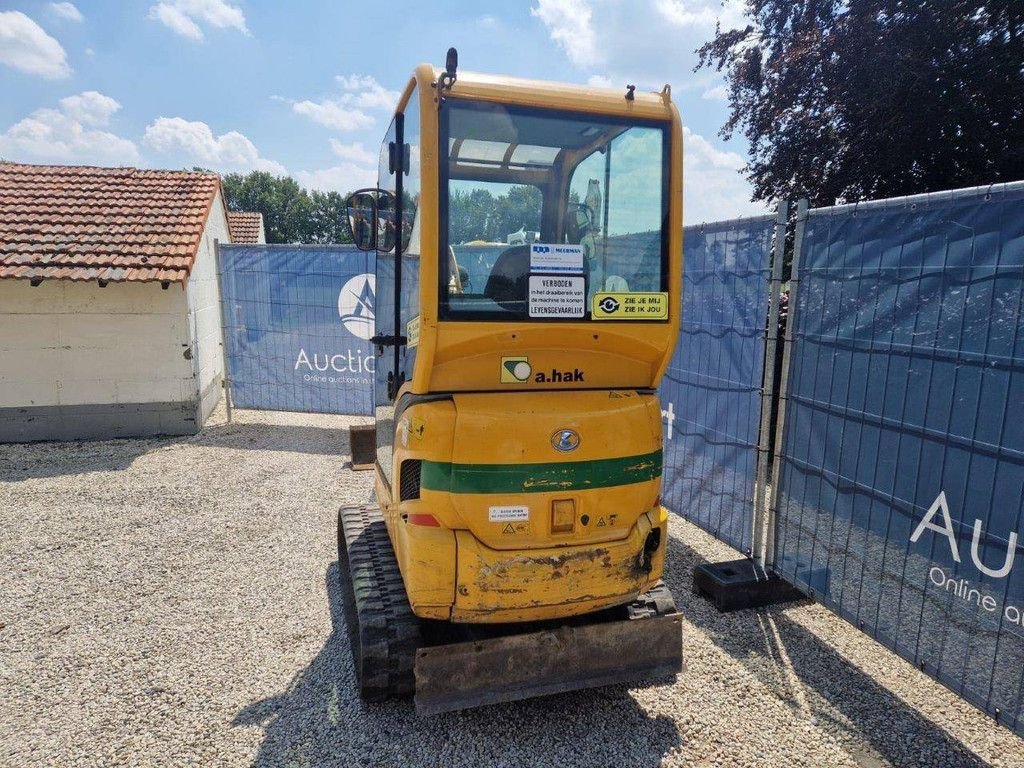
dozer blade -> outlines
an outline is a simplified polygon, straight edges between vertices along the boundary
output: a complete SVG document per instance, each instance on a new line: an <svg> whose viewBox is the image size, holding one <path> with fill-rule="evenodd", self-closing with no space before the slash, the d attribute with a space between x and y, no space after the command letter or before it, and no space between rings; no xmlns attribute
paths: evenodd
<svg viewBox="0 0 1024 768"><path fill-rule="evenodd" d="M418 715L427 715L611 684L674 676L683 670L681 614L673 613L653 617L574 625L485 639L419 648L415 663L415 704Z"/></svg>

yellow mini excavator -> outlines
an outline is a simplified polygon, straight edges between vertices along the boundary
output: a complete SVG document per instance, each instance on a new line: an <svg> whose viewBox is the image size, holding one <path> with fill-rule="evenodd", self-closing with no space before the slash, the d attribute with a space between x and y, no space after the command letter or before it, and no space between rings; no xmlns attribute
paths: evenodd
<svg viewBox="0 0 1024 768"><path fill-rule="evenodd" d="M681 620L662 578L667 540L667 512L659 505L662 464L661 411L655 390L670 360L679 326L682 240L682 140L680 119L667 87L656 93L572 86L458 72L454 48L444 70L421 64L405 88L379 154L378 188L357 191L347 200L348 228L359 249L376 252L375 337L376 505L343 508L338 515L339 569L358 685L365 700L415 694L417 712L427 714L605 684L672 677L682 669Z"/></svg>

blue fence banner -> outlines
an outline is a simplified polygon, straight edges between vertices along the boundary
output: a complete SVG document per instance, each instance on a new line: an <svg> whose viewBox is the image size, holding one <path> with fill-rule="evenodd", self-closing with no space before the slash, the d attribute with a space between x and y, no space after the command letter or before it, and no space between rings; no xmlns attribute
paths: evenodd
<svg viewBox="0 0 1024 768"><path fill-rule="evenodd" d="M666 506L744 553L751 550L770 270L775 220L770 216L687 227L684 233L684 262L682 324L676 349L660 389L665 447L662 499Z"/></svg>
<svg viewBox="0 0 1024 768"><path fill-rule="evenodd" d="M233 405L240 408L363 415L372 415L372 391L375 359L369 340L374 332L375 281L373 256L347 246L224 245L219 247L220 275L230 387Z"/></svg>
<svg viewBox="0 0 1024 768"><path fill-rule="evenodd" d="M773 506L776 514L775 570L975 704L1021 733L1024 666L1024 565L1020 540L1024 495L1024 182L810 211L798 225L783 432Z"/></svg>

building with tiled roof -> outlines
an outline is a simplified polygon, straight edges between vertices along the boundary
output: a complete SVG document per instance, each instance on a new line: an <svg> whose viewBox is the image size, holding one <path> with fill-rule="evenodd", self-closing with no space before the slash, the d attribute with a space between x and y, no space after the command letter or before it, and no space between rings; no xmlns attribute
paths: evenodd
<svg viewBox="0 0 1024 768"><path fill-rule="evenodd" d="M231 242L237 244L266 244L264 225L262 213L256 212L243 212L229 211L227 214L231 238Z"/></svg>
<svg viewBox="0 0 1024 768"><path fill-rule="evenodd" d="M192 433L198 430L221 397L223 364L215 250L216 242L232 242L220 181L215 173L0 163L0 442Z"/></svg>

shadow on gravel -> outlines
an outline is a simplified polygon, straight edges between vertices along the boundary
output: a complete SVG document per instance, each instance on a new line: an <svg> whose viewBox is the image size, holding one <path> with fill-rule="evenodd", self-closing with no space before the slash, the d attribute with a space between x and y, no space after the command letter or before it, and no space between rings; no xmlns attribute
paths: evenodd
<svg viewBox="0 0 1024 768"><path fill-rule="evenodd" d="M0 445L0 481L9 482L37 478L44 478L95 472L107 472L127 469L139 456L188 439L184 437L167 437L163 438L123 438L100 441L44 442Z"/></svg>
<svg viewBox="0 0 1024 768"><path fill-rule="evenodd" d="M337 456L349 454L349 434L346 423L335 428L265 423L247 423L231 422L205 427L203 432L191 439L197 444L234 449L250 449Z"/></svg>
<svg viewBox="0 0 1024 768"><path fill-rule="evenodd" d="M248 423L233 422L209 425L196 435L147 438L122 438L100 441L45 442L18 444L3 444L0 453L0 481L7 482L92 472L107 472L127 469L135 460L145 454L181 443L233 449L288 452L332 456L346 456L350 455L348 424L344 423L335 428L258 422Z"/></svg>
<svg viewBox="0 0 1024 768"><path fill-rule="evenodd" d="M458 765L521 766L658 766L666 753L681 743L677 726L667 717L650 718L622 686L573 693L424 718L416 716L411 700L367 705L356 696L336 564L332 563L326 574L326 589L331 611L333 632L318 655L280 695L253 703L236 714L234 726L261 725L266 732L254 765L261 766L449 766Z"/></svg>
<svg viewBox="0 0 1024 768"><path fill-rule="evenodd" d="M672 570L665 577L681 612L713 640L715 644L746 665L777 698L793 710L795 717L831 720L837 732L847 735L849 749L865 767L879 765L876 755L896 766L988 766L983 760L941 726L929 720L841 656L834 648L787 616L785 605L721 614L710 601L692 593L692 570L707 559L677 537L670 535L668 558ZM838 711L846 721L835 718L832 710ZM893 663L906 663L893 654Z"/></svg>

